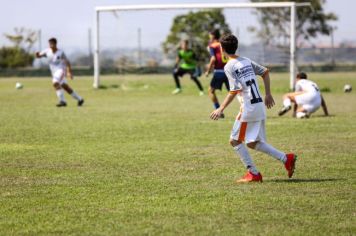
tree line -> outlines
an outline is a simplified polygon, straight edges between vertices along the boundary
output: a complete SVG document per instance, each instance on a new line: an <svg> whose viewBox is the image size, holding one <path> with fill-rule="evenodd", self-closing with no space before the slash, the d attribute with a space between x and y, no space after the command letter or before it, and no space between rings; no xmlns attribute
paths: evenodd
<svg viewBox="0 0 356 236"><path fill-rule="evenodd" d="M170 31L162 45L165 54L171 57L175 57L179 42L184 39L188 39L202 63L208 57L208 53L206 49L208 42L208 37L209 31L216 29L220 29L221 33L228 33L232 31L226 21L222 10L204 10L176 16L173 20ZM253 26L249 26L249 31L255 34L266 45L270 45L280 47L285 47L288 42L289 35L290 9L286 8L260 8L253 11L259 22L259 27ZM333 13L326 13L323 6L327 0L310 0L312 7L298 7L296 12L297 14L297 28L296 32L298 45L320 35L330 35L333 29L331 23L337 20L337 16ZM34 59L32 51L33 46L38 39L36 31L23 28L14 28L14 33L4 35L12 45L0 48L0 68L12 68L32 66ZM270 0L251 0L251 2L266 2ZM306 0L295 0L295 2L303 2ZM290 0L278 0L282 2Z"/></svg>

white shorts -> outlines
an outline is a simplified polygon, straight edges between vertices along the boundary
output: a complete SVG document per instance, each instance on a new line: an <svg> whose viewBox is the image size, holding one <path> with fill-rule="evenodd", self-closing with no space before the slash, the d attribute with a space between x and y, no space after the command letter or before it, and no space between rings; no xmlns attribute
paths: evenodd
<svg viewBox="0 0 356 236"><path fill-rule="evenodd" d="M296 103L309 113L312 113L319 109L321 105L321 98L320 94L316 93L311 93L313 94L308 93L304 93L306 94L303 94L295 96Z"/></svg>
<svg viewBox="0 0 356 236"><path fill-rule="evenodd" d="M59 83L61 85L65 83L67 83L67 81L65 77L65 71L61 69L57 70L53 73L52 83L54 84L55 83Z"/></svg>
<svg viewBox="0 0 356 236"><path fill-rule="evenodd" d="M265 126L265 120L249 122L242 122L238 120L236 120L232 129L230 137L231 140L235 140L247 143L258 141L266 141Z"/></svg>

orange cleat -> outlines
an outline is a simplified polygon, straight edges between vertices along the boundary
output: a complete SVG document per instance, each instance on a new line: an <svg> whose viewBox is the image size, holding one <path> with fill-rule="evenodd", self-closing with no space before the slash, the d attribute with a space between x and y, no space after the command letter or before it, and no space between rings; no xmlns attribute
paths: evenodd
<svg viewBox="0 0 356 236"><path fill-rule="evenodd" d="M252 173L249 171L248 171L245 176L235 182L239 183L243 183L256 182L261 182L263 181L262 176L259 172L257 175L256 175Z"/></svg>
<svg viewBox="0 0 356 236"><path fill-rule="evenodd" d="M288 153L290 154L286 154L287 160L285 164L285 167L288 172L288 177L291 178L293 176L295 168L295 164L297 160L297 156L293 153Z"/></svg>

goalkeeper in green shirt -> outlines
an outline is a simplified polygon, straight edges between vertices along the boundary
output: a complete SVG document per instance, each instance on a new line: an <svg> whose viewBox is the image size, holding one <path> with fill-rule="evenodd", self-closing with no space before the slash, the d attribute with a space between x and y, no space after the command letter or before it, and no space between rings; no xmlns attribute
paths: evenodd
<svg viewBox="0 0 356 236"><path fill-rule="evenodd" d="M177 55L176 62L173 74L174 80L176 85L176 89L171 93L173 94L177 94L181 92L182 91L180 83L179 78L180 77L184 76L184 74L188 73L193 81L195 82L199 90L199 95L204 95L203 88L199 80L198 79L199 73L199 69L197 66L197 59L195 53L188 47L189 43L188 40L183 40L181 43L181 49L179 50Z"/></svg>

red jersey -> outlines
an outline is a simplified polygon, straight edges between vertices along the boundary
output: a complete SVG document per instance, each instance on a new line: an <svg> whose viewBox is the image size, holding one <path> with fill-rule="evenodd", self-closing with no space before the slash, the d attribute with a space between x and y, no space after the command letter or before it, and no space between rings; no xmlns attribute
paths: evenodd
<svg viewBox="0 0 356 236"><path fill-rule="evenodd" d="M219 42L213 42L209 44L209 49L210 55L215 57L216 59L214 67L214 70L223 70L225 65L227 62L228 61L227 58L224 57L221 46Z"/></svg>

